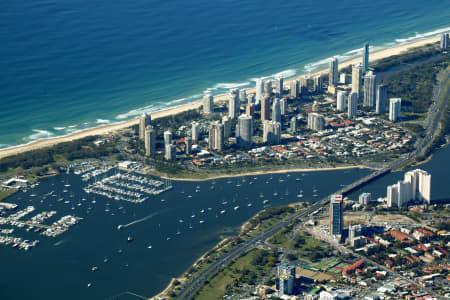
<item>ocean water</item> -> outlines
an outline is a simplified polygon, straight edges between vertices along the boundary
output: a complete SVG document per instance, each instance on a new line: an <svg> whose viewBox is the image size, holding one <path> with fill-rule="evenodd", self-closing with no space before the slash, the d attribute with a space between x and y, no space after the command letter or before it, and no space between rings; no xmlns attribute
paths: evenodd
<svg viewBox="0 0 450 300"><path fill-rule="evenodd" d="M320 2L308 0L294 1L221 0L215 1L198 0L174 1L141 0L127 1L43 0L25 1L3 0L0 4L0 148L21 144L43 138L67 134L81 129L120 121L140 115L143 111L155 111L198 99L206 92L217 94L225 92L230 88L253 85L255 78L272 77L280 72L286 77L309 72L323 65L333 55L344 58L359 54L363 43L370 42L373 50L422 38L434 33L450 30L450 7L447 1L438 0L422 1L401 0L359 1L344 0L340 1L325 0Z"/></svg>

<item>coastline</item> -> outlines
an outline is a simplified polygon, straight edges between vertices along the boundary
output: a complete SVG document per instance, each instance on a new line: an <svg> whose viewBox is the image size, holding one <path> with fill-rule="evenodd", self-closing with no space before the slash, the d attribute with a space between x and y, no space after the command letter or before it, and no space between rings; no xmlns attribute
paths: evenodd
<svg viewBox="0 0 450 300"><path fill-rule="evenodd" d="M231 174L226 174L214 175L209 177L201 178L194 178L170 177L163 175L158 175L158 177L165 179L169 179L175 181L182 181L193 182L213 180L218 179L231 178L235 178L249 176L255 176L273 174L283 174L292 173L309 172L332 171L340 170L361 169L373 169L369 167L362 165L355 165L353 166L330 167L324 168L304 168L282 169L276 170L258 171L241 173Z"/></svg>
<svg viewBox="0 0 450 300"><path fill-rule="evenodd" d="M53 146L59 143L71 141L94 135L107 135L117 131L125 129L138 123L138 118L134 118L129 120L106 125L102 125L78 131L67 135L37 140L29 143L0 149L0 159L17 154L42 148ZM374 62L381 59L399 54L408 50L439 41L439 34L431 37L402 44L372 52L370 56L370 62ZM202 104L202 99L159 111L150 112L152 119L156 119L173 115L189 110L199 108ZM329 68L321 69L309 74L301 74L290 78L286 78L286 86L292 81L300 78L306 75L312 76L327 73ZM357 56L344 61L339 62L339 69L345 68L360 61L362 56ZM215 103L228 100L227 94L215 95L214 99ZM254 93L255 88L246 88L247 93Z"/></svg>

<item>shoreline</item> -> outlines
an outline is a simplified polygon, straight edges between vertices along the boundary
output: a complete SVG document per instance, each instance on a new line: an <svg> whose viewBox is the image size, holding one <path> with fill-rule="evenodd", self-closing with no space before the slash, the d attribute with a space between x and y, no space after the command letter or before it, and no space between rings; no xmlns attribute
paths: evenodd
<svg viewBox="0 0 450 300"><path fill-rule="evenodd" d="M360 165L355 165L353 166L327 167L328 168L301 168L285 169L261 171L247 172L243 173L214 175L210 177L200 178L185 178L169 177L165 175L158 175L158 177L165 179L169 179L175 181L197 182L202 181L206 181L218 179L231 178L236 178L248 176L256 176L274 174L282 174L293 173L310 172L333 171L341 170L362 169L374 169L368 166Z"/></svg>
<svg viewBox="0 0 450 300"><path fill-rule="evenodd" d="M124 121L121 121L110 124L106 124L80 130L66 135L41 139L27 143L0 149L0 159L9 156L28 151L55 145L59 143L71 141L94 135L106 135L129 127L138 124L139 118L135 118ZM439 34L432 37L378 50L371 53L370 63L390 56L397 55L405 51L439 41ZM183 104L159 111L151 112L152 119L156 119L173 115L193 109L199 108L202 104L202 99ZM339 63L339 69L345 68L360 61L361 55L348 59ZM228 100L227 94L214 95L214 103ZM301 74L286 79L286 86L292 81L301 78L307 74ZM314 76L328 72L328 68L321 69L307 75ZM246 88L247 93L254 93L255 88Z"/></svg>
<svg viewBox="0 0 450 300"><path fill-rule="evenodd" d="M89 136L98 135L103 136L129 127L138 124L139 118L134 118L129 120L117 122L112 124L107 124L85 129L62 136L52 137L41 139L24 144L13 146L6 148L0 149L0 159L10 156L29 151L52 146L63 142L67 142L83 138ZM399 54L408 50L439 41L441 35L437 35L430 37L382 49L375 51L370 54L370 62L374 62L378 60ZM202 99L195 101L155 112L150 112L152 119L156 119L173 115L193 109L199 108L202 104ZM323 68L315 71L309 74L301 74L284 80L287 87L291 81L296 80L307 75L314 76L328 72L328 68ZM355 56L355 57L339 62L339 69L342 69L361 61L361 56ZM227 94L214 95L214 102L217 103L228 99ZM255 87L245 89L248 93L254 93Z"/></svg>

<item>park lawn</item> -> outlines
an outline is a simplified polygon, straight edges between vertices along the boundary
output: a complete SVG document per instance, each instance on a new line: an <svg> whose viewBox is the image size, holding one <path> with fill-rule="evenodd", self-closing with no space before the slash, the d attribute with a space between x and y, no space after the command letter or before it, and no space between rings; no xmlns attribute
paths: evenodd
<svg viewBox="0 0 450 300"><path fill-rule="evenodd" d="M208 300L221 299L227 292L227 288L234 286L235 283L241 283L245 281L248 283L253 283L264 275L276 263L276 258L272 256L269 251L260 249L253 249L245 254L223 269L208 282L208 280L194 296L193 299L200 300ZM257 258L266 256L269 259L260 261L260 263L256 263Z"/></svg>

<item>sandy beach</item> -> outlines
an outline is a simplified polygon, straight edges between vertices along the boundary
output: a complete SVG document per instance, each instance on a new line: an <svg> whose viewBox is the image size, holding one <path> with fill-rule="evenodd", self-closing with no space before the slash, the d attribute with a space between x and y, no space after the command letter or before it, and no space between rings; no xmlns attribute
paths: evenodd
<svg viewBox="0 0 450 300"><path fill-rule="evenodd" d="M0 159L9 156L21 153L28 151L42 148L52 146L59 143L71 141L94 135L107 135L122 129L129 127L138 123L138 118L127 120L127 121L85 129L68 135L38 140L27 144L0 149ZM415 41L377 51L370 54L370 63L390 56L397 55L410 49L423 46L430 43L434 43L439 41L441 36L437 35L430 38ZM180 113L188 110L195 109L201 106L202 100L192 102L156 112L151 112L152 119L155 119ZM339 69L345 68L351 65L361 61L361 56L359 56L345 61L339 62ZM223 94L214 96L215 103L228 100L227 94ZM322 69L308 75L312 76L328 72L328 69ZM303 74L295 77L285 80L287 86L293 80L300 78L305 75ZM254 93L254 88L247 88L247 93Z"/></svg>

